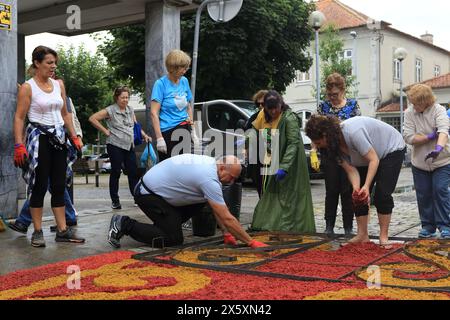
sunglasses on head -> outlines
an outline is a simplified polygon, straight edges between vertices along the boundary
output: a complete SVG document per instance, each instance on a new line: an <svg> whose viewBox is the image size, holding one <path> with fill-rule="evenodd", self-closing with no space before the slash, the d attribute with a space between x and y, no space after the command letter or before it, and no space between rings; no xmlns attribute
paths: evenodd
<svg viewBox="0 0 450 320"><path fill-rule="evenodd" d="M118 91L124 91L128 90L128 87L126 86L118 86L115 90L116 94Z"/></svg>

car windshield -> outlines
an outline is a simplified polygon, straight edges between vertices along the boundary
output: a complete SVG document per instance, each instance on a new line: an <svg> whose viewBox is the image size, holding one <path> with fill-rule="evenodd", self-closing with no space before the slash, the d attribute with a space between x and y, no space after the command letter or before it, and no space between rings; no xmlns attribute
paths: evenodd
<svg viewBox="0 0 450 320"><path fill-rule="evenodd" d="M258 111L258 109L252 101L234 101L233 103L239 107L250 116L256 112Z"/></svg>

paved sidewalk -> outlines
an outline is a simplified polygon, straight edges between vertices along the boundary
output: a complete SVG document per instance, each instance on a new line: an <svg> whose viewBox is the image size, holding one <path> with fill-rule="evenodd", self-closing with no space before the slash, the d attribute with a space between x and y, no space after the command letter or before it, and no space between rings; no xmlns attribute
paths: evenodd
<svg viewBox="0 0 450 320"><path fill-rule="evenodd" d="M8 229L4 232L0 232L0 251L2 255L0 262L0 274L5 274L17 270L30 268L45 264L109 252L115 250L106 241L107 232L112 214L117 213L130 216L142 222L149 222L148 218L136 207L127 187L126 177L122 176L120 184L120 193L123 210L112 210L109 196L108 183L109 175L101 175L99 188L95 187L93 176L91 174L88 185L83 177L75 177L75 206L78 212L78 233L86 238L86 243L81 245L59 243L55 243L54 239L55 233L50 233L49 226L55 223L49 205L49 197L46 197L44 210L45 214L43 227L47 248L33 248L30 244L32 227L30 227L26 236ZM417 209L415 194L412 187L412 177L410 168L403 168L398 183L398 190L407 192L394 194L395 207L392 217L390 236L416 237L419 229L418 225L420 221ZM324 232L324 198L325 193L324 180L312 180L311 183L317 232ZM254 209L258 200L257 192L250 187L246 186L243 191L240 220L245 229L250 225ZM150 249L128 237L123 237L121 249L140 251ZM370 235L378 236L378 223L376 214L371 214L369 229ZM205 239L198 237L194 237L191 230L184 230L186 243ZM338 213L335 232L343 234L341 214ZM375 213L375 208L371 208L371 212ZM19 207L24 202L20 200Z"/></svg>

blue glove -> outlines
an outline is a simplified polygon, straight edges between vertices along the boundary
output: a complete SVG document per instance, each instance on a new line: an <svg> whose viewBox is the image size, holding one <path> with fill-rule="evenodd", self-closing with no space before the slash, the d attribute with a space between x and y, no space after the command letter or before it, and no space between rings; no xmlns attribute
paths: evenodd
<svg viewBox="0 0 450 320"><path fill-rule="evenodd" d="M235 144L235 146L240 147L243 145L245 145L245 140L246 142L245 138L240 139L238 138Z"/></svg>
<svg viewBox="0 0 450 320"><path fill-rule="evenodd" d="M276 181L280 181L284 179L286 177L287 173L286 171L282 169L278 169L278 170L275 175L275 179Z"/></svg>
<svg viewBox="0 0 450 320"><path fill-rule="evenodd" d="M435 131L427 135L426 135L428 140L434 140L438 138L438 134L436 129Z"/></svg>
<svg viewBox="0 0 450 320"><path fill-rule="evenodd" d="M425 161L430 158L434 159L432 160L434 161L438 156L443 149L443 147L439 145L436 145L434 150L428 153L426 157L425 156Z"/></svg>

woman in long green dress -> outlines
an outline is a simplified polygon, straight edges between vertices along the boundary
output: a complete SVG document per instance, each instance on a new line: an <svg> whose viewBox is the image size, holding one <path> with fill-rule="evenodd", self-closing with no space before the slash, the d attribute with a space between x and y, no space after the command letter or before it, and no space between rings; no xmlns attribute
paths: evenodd
<svg viewBox="0 0 450 320"><path fill-rule="evenodd" d="M264 152L261 152L257 160L262 162L262 195L255 209L251 229L256 230L310 233L315 232L315 226L311 191L306 157L303 143L300 132L299 119L284 102L279 93L271 89L264 97L264 106L252 124L253 129L248 137L250 148L256 149L254 145L262 138L264 142Z"/></svg>

